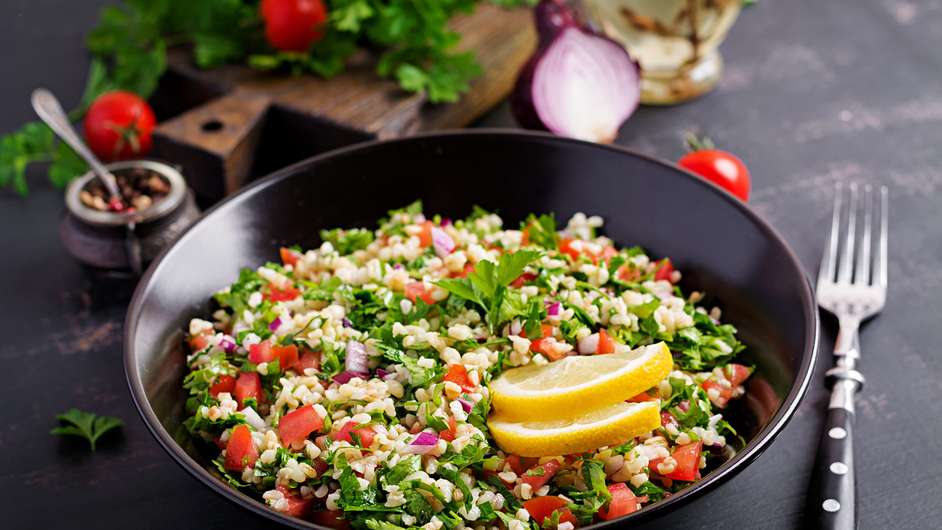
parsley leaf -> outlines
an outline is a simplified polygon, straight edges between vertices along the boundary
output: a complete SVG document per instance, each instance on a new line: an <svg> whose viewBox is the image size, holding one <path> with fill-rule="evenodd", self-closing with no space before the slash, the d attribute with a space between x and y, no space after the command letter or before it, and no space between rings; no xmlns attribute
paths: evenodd
<svg viewBox="0 0 942 530"><path fill-rule="evenodd" d="M374 239L373 232L365 229L357 228L346 230L345 229L320 230L320 235L322 240L330 242L340 255L347 255L359 250L365 249Z"/></svg>
<svg viewBox="0 0 942 530"><path fill-rule="evenodd" d="M98 416L93 413L73 408L55 417L64 424L52 429L50 433L56 435L67 435L85 438L88 442L92 451L96 451L96 442L104 434L123 425L122 420L108 416Z"/></svg>
<svg viewBox="0 0 942 530"><path fill-rule="evenodd" d="M549 249L555 250L558 245L558 235L556 231L557 226L555 217L552 213L538 216L531 214L523 224L522 229L525 229L530 243Z"/></svg>

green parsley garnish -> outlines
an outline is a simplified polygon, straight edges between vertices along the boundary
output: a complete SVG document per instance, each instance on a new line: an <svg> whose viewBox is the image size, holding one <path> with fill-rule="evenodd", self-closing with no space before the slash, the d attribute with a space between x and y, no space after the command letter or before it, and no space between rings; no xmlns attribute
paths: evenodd
<svg viewBox="0 0 942 530"><path fill-rule="evenodd" d="M85 438L89 443L92 451L96 451L96 442L104 434L123 425L122 420L108 416L98 416L93 413L73 408L64 413L57 415L57 419L64 424L54 428L49 432L54 435L67 435Z"/></svg>

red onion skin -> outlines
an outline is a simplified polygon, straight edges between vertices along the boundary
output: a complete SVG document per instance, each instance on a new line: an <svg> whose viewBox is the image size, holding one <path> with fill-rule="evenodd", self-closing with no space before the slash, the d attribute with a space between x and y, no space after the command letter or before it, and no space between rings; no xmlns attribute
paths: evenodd
<svg viewBox="0 0 942 530"><path fill-rule="evenodd" d="M536 29L539 37L539 45L541 48L547 45L565 28L571 26L579 26L581 25L576 14L565 0L542 0L534 9L534 17Z"/></svg>

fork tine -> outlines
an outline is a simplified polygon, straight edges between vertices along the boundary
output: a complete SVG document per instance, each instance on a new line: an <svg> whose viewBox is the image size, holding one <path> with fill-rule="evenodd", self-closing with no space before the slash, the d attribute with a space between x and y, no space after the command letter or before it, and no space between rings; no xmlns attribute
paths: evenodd
<svg viewBox="0 0 942 530"><path fill-rule="evenodd" d="M877 285L886 289L888 278L887 266L888 256L887 240L888 238L888 188L882 185L880 190L881 208L879 252L876 260L874 274L874 280Z"/></svg>
<svg viewBox="0 0 942 530"><path fill-rule="evenodd" d="M848 208L848 217L843 256L840 261L838 272L838 283L850 283L851 281L854 256L857 200L857 187L856 183L850 183L850 200Z"/></svg>
<svg viewBox="0 0 942 530"><path fill-rule="evenodd" d="M857 258L854 276L854 283L858 285L868 285L870 282L871 258L871 235L872 213L872 186L867 184L864 189L864 213L863 232L860 243L860 247Z"/></svg>
<svg viewBox="0 0 942 530"><path fill-rule="evenodd" d="M819 284L823 282L833 282L835 273L839 236L839 226L842 198L842 187L840 181L835 185L834 196L834 202L832 216L831 229L824 252L819 270L818 279Z"/></svg>

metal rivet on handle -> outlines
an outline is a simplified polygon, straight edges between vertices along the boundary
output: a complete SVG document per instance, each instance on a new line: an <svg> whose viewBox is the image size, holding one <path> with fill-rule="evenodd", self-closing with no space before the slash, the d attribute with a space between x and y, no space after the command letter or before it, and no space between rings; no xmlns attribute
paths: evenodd
<svg viewBox="0 0 942 530"><path fill-rule="evenodd" d="M846 430L840 427L833 427L828 432L828 436L833 439L844 439L847 435Z"/></svg>
<svg viewBox="0 0 942 530"><path fill-rule="evenodd" d="M826 511L831 513L839 511L840 507L840 503L834 499L826 499L822 504L822 508Z"/></svg>
<svg viewBox="0 0 942 530"><path fill-rule="evenodd" d="M833 462L829 467L831 472L837 475L845 475L848 471L848 467L842 462Z"/></svg>

